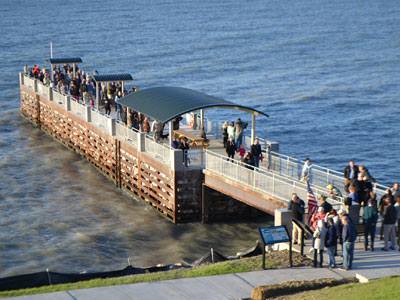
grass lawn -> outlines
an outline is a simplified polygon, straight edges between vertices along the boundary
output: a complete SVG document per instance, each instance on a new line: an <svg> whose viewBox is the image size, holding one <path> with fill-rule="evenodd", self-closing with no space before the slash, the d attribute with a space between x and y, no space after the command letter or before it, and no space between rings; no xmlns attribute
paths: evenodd
<svg viewBox="0 0 400 300"><path fill-rule="evenodd" d="M118 285L145 282L157 281L175 279L217 275L224 274L245 272L258 270L262 270L262 260L261 256L255 256L257 257L245 258L238 260L229 261L213 264L204 265L197 268L189 269L178 269L169 271L153 273L135 275L123 277L106 279L96 279L88 281L84 281L75 283L61 284L36 288L0 292L0 297L8 297L28 295L46 293L69 290ZM266 260L266 268L276 268L281 262L277 260Z"/></svg>
<svg viewBox="0 0 400 300"><path fill-rule="evenodd" d="M342 300L348 299L355 300L369 300L400 299L400 276L393 276L371 281L364 284L358 283L352 284L348 284L330 288L326 288L319 290L304 292L292 295L282 296L274 299L305 300L317 299Z"/></svg>

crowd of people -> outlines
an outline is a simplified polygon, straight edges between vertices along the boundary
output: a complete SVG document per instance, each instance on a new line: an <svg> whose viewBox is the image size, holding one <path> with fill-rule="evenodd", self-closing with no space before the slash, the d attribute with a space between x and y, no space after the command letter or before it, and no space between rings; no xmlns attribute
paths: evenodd
<svg viewBox="0 0 400 300"><path fill-rule="evenodd" d="M354 243L358 234L357 228L363 228L364 238L364 251L374 251L374 245L377 225L380 214L382 222L380 230L380 239L384 241L383 251L395 250L396 244L400 252L400 195L399 182L394 182L392 189L387 189L385 194L378 200L376 195L373 191L373 184L377 184L376 180L372 177L364 165L357 166L351 160L343 174L345 180L344 191L348 194L344 198L339 189L331 184L327 185L329 197L336 200L343 198L342 208L336 211L328 201L326 196L321 195L318 209L309 219L309 224L314 232L313 237L314 267L322 267L324 249L327 249L330 268L336 268L337 245L342 245L343 269L347 270L351 269L354 255ZM294 192L287 208L292 212L292 218L304 223L304 217L306 204ZM309 181L312 165L308 157L302 170L302 180ZM294 226L292 233L292 241L295 245L300 238L298 226Z"/></svg>
<svg viewBox="0 0 400 300"><path fill-rule="evenodd" d="M258 168L263 158L261 145L259 144L259 140L256 138L248 151L246 151L245 147L242 142L243 142L243 134L248 125L246 122L242 122L240 118L238 118L236 124L233 122L229 123L226 121L222 126L222 132L223 144L229 160L233 160L236 154L240 155L239 156L240 162L242 162L246 168L254 169L254 167Z"/></svg>

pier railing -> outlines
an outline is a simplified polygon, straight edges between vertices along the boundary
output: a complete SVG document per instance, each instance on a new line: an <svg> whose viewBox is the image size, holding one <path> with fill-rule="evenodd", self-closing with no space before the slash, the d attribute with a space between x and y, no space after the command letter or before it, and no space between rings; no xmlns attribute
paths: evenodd
<svg viewBox="0 0 400 300"><path fill-rule="evenodd" d="M304 161L276 152L270 151L270 160L269 169L280 174L297 180L301 180L301 174L304 163ZM312 168L310 179L309 179L311 184L322 187L326 187L327 185L331 184L341 191L342 195L346 194L344 190L345 180L343 173L327 168L315 164ZM377 183L374 187L374 191L376 194L378 199L384 195L388 187ZM327 187L324 194L328 193ZM264 162L265 166L267 166L267 162Z"/></svg>
<svg viewBox="0 0 400 300"><path fill-rule="evenodd" d="M268 150L269 141L260 137L257 137L261 146L262 147L265 159L260 165L273 171L283 176L286 176L295 180L300 180L304 161L276 152ZM343 173L318 165L314 165L312 169L312 174L310 178L312 184L323 188L330 184L334 185L338 189L339 189L344 197L346 194L344 190L345 180ZM223 123L210 120L206 118L204 120L204 124L207 134L215 136L218 139L222 138L222 127ZM383 196L389 187L377 183L374 187L374 191L376 194L378 199ZM243 135L242 143L247 150L249 150L252 144L250 136ZM200 125L200 116L196 114L196 123ZM328 188L322 189L324 195L328 194ZM192 116L188 116L182 120L187 124L187 120Z"/></svg>
<svg viewBox="0 0 400 300"><path fill-rule="evenodd" d="M307 199L307 185L303 183L285 176L282 176L273 172L247 165L236 160L227 159L226 157L206 150L206 169L216 173L226 178L228 178L236 182L241 185L247 185L253 189L269 195L281 201L288 202L291 198L292 193L296 193L301 198L305 200ZM342 198L335 199L328 198L328 201L336 208L340 208L343 200ZM318 197L322 194L326 196L326 191L312 185L312 189L315 196Z"/></svg>
<svg viewBox="0 0 400 300"><path fill-rule="evenodd" d="M145 141L145 152L153 155L157 158L161 159L164 163L169 164L170 164L171 160L171 147L167 146L168 145L158 143L151 137L147 135L146 134Z"/></svg>

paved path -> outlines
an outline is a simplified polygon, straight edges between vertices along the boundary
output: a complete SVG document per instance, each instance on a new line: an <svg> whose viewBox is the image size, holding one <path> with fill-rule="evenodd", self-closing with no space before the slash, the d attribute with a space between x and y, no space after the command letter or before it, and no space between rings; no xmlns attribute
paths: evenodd
<svg viewBox="0 0 400 300"><path fill-rule="evenodd" d="M301 268L271 270L203 277L134 284L78 290L13 298L11 299L24 299L28 300L46 299L77 300L94 299L98 300L129 299L141 300L145 299L172 299L176 300L199 299L221 300L249 298L254 287L258 286L284 282L290 280L308 280L322 278L340 278L360 275L367 279L375 279L393 275L400 275L400 254L398 250L386 252L382 251L383 241L376 241L374 252L364 252L362 243L356 243L354 269L346 272L338 269L331 270L326 267L317 269L305 267ZM339 256L338 263L342 262ZM306 246L307 252L310 246Z"/></svg>

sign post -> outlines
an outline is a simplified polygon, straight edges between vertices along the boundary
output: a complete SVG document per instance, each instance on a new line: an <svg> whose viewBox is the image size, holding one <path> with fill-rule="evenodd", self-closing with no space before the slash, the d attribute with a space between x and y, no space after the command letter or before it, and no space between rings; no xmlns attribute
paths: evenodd
<svg viewBox="0 0 400 300"><path fill-rule="evenodd" d="M265 250L265 246L277 243L289 242L289 255L290 265L292 268L292 247L291 240L288 233L286 226L282 225L283 226L263 227L259 228L259 233L260 233L263 244L263 259L262 266L265 271L265 259L266 255Z"/></svg>

